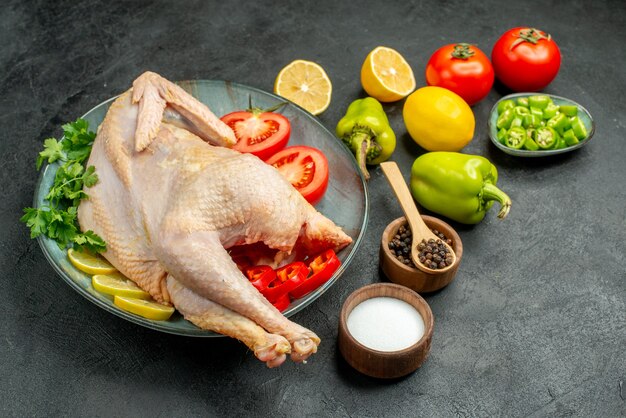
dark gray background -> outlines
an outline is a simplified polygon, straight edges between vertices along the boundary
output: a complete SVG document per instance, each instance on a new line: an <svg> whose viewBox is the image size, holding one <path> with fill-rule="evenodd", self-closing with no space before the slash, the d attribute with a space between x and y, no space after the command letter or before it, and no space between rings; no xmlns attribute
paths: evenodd
<svg viewBox="0 0 626 418"><path fill-rule="evenodd" d="M0 295L0 415L167 416L217 415L326 416L624 416L626 412L626 355L626 208L625 78L626 4L622 1L571 2L541 1L487 1L468 6L466 1L420 2L271 2L25 1L4 1L0 15L0 134L2 198L0 202ZM37 175L33 162L46 137L59 135L61 123L73 120L100 102L127 89L133 79L148 68L170 79L226 79L271 91L276 74L286 64L298 58L316 61L326 69L334 85L332 104L319 120L332 131L351 100L364 96L358 76L365 54L380 44L398 49L412 65L419 86L424 86L423 70L432 51L451 42L474 42L489 55L494 42L506 29L527 24L552 33L564 57L559 75L546 91L577 100L594 115L598 131L587 147L557 158L534 160L508 157L489 143L486 118L493 103L508 91L498 86L474 110L477 124L474 139L462 152L485 155L500 168L500 185L514 201L509 218L499 222L493 209L482 223L473 227L456 225L466 248L457 279L443 291L426 297L436 317L431 355L422 368L404 379L385 383L361 375L345 364L336 347L338 314L343 301L356 287L385 280L378 268L378 243L385 225L402 213L379 169L373 169L369 187L371 210L366 236L354 261L333 288L293 319L317 332L323 340L318 353L307 365L286 364L276 370L266 369L243 345L228 339L197 339L172 336L141 328L107 313L81 297L57 277L19 219L22 208L31 204ZM423 152L406 133L402 119L402 101L385 107L399 142L393 158L408 179L411 162Z"/></svg>

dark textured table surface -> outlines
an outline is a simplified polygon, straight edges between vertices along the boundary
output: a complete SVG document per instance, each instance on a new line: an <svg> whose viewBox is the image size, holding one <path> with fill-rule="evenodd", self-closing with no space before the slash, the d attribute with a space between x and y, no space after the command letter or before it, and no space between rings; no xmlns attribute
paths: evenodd
<svg viewBox="0 0 626 418"><path fill-rule="evenodd" d="M626 410L626 258L626 105L623 96L626 89L626 5L623 1L571 2L482 2L470 7L465 1L339 2L275 2L23 1L4 1L0 18L0 134L2 197L0 204L0 295L0 416L81 416L500 416L625 416ZM336 341L339 309L347 296L362 285L386 280L378 268L378 242L385 225L402 213L379 169L373 169L369 187L371 210L366 236L353 263L329 292L292 319L316 331L324 343L307 365L286 364L275 370L266 369L242 344L230 339L194 339L163 334L131 324L102 310L77 294L58 277L18 219L22 208L31 204L37 176L33 161L45 138L60 134L60 124L76 118L105 99L126 90L133 79L148 68L170 79L226 79L271 91L276 74L286 63L299 58L318 62L326 69L334 85L332 104L318 119L331 131L351 100L364 96L358 76L365 55L378 44L396 48L407 58L421 87L426 60L436 48L460 40L478 44L488 55L499 34L517 25L532 25L551 33L560 46L563 58L560 74L546 91L571 98L588 107L598 126L590 145L558 158L531 160L510 157L497 150L486 137L489 108L507 91L496 86L484 101L473 107L477 123L474 139L462 152L488 156L500 170L499 184L514 200L509 218L499 222L493 209L481 224L471 227L455 224L466 248L456 281L442 291L426 297L436 318L431 355L421 369L403 379L389 382L367 378L349 367L338 352ZM408 179L411 162L423 152L406 133L402 119L402 102L384 106L399 140L393 158Z"/></svg>

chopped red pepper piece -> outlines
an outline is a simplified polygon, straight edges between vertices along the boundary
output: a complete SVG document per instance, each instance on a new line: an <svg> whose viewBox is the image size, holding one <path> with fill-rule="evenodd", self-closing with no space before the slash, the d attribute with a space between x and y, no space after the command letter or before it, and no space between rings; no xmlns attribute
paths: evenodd
<svg viewBox="0 0 626 418"><path fill-rule="evenodd" d="M270 283L276 279L276 272L269 266L265 265L256 266L248 267L244 269L244 273L250 281L252 285L260 291L266 288Z"/></svg>
<svg viewBox="0 0 626 418"><path fill-rule="evenodd" d="M271 304L275 307L281 312L282 312L288 307L290 303L290 299L288 294L284 294L277 300L273 303Z"/></svg>
<svg viewBox="0 0 626 418"><path fill-rule="evenodd" d="M339 259L331 248L330 249L318 255L309 263L309 267L311 275L305 279L302 283L290 292L290 295L294 298L300 298L316 289L329 280L341 264Z"/></svg>
<svg viewBox="0 0 626 418"><path fill-rule="evenodd" d="M273 303L275 302L284 295L288 295L291 291L302 283L306 278L310 269L302 262L293 262L282 267L276 270L276 279L269 283L265 288L260 290L269 302Z"/></svg>

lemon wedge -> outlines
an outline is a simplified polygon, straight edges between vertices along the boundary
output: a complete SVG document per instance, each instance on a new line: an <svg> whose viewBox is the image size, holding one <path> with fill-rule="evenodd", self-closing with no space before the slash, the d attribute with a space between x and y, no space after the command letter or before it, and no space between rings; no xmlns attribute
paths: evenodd
<svg viewBox="0 0 626 418"><path fill-rule="evenodd" d="M172 306L166 306L153 301L142 300L123 296L115 295L114 298L114 304L122 309L148 319L157 320L168 320L175 310Z"/></svg>
<svg viewBox="0 0 626 418"><path fill-rule="evenodd" d="M316 63L310 61L300 60L295 60L283 68L279 73L276 78L274 86L274 93L287 99L297 104L314 115L318 115L328 108L331 101L332 89L332 84L328 76L322 67Z"/></svg>
<svg viewBox="0 0 626 418"><path fill-rule="evenodd" d="M367 56L361 68L361 82L364 89L369 95L382 102L391 102L399 100L409 95L416 88L416 82L412 69L402 55L395 50L387 47L379 46L370 52Z"/></svg>
<svg viewBox="0 0 626 418"><path fill-rule="evenodd" d="M92 278L92 286L99 292L111 295L116 295L147 300L151 298L150 294L146 292L129 279L120 274L113 273L108 275L94 275Z"/></svg>
<svg viewBox="0 0 626 418"><path fill-rule="evenodd" d="M93 255L87 252L78 252L71 248L68 251L68 257L71 263L78 269L89 274L109 274L117 272L115 268L103 258L99 256Z"/></svg>

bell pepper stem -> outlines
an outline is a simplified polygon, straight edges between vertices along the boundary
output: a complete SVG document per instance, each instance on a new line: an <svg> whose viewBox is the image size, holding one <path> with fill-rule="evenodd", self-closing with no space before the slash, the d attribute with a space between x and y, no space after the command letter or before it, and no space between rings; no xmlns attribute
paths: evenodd
<svg viewBox="0 0 626 418"><path fill-rule="evenodd" d="M360 130L352 133L348 142L353 146L355 151L355 155L358 165L364 176L365 180L369 180L370 176L368 171L366 167L367 159L367 152L370 145L371 135L368 133Z"/></svg>
<svg viewBox="0 0 626 418"><path fill-rule="evenodd" d="M484 202L495 200L499 202L501 206L500 210L498 214L498 218L503 219L507 216L510 210L512 202L508 195L494 185L490 183L484 183L483 188L482 197Z"/></svg>

